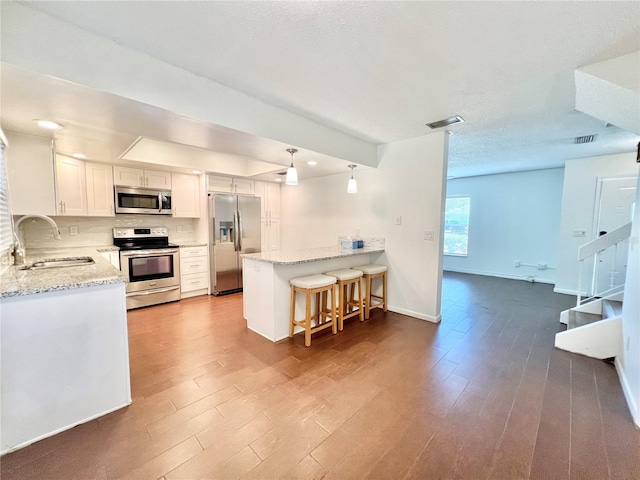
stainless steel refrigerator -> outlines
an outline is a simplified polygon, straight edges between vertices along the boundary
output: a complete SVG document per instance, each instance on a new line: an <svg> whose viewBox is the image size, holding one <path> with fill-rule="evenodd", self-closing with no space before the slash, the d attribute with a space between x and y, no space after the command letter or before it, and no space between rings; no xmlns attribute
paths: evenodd
<svg viewBox="0 0 640 480"><path fill-rule="evenodd" d="M248 253L257 253L261 251L261 198L243 195L208 193L208 212L209 230L211 290L214 295L237 292L242 290L242 260L239 254Z"/></svg>

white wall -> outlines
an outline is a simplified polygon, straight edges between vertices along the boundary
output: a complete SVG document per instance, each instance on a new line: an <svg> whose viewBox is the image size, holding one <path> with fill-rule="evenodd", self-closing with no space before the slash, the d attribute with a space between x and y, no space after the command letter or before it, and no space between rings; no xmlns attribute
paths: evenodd
<svg viewBox="0 0 640 480"><path fill-rule="evenodd" d="M350 173L301 181L297 187L282 187L282 249L292 249L336 245L338 235L354 235L358 233L364 237L382 237L386 239L386 251L379 261L389 266L389 308L393 311L432 321L439 321L442 272L442 234L440 226L443 214L448 136L443 132L378 146L378 169L364 172L353 172L358 184L358 194L346 194L346 188ZM434 230L435 241L423 241L424 230ZM396 216L402 216L402 225L395 226Z"/></svg>
<svg viewBox="0 0 640 480"><path fill-rule="evenodd" d="M624 392L636 425L640 428L640 176L636 193L636 204L631 235L624 295L622 327L623 331L623 355L616 358L616 365Z"/></svg>
<svg viewBox="0 0 640 480"><path fill-rule="evenodd" d="M468 257L444 256L444 270L517 279L533 276L537 282L555 283L563 177L563 168L454 179L447 181L447 196L470 195L470 215ZM530 265L545 264L552 268L542 270L529 266L514 267L516 261Z"/></svg>
<svg viewBox="0 0 640 480"><path fill-rule="evenodd" d="M636 152L623 154L609 155L567 160L565 164L558 258L558 267L555 291L561 293L577 294L578 268L577 256L578 248L583 244L596 237L594 218L596 203L596 190L599 179L638 175L640 164L636 163ZM588 233L586 238L572 236L574 230L584 230Z"/></svg>

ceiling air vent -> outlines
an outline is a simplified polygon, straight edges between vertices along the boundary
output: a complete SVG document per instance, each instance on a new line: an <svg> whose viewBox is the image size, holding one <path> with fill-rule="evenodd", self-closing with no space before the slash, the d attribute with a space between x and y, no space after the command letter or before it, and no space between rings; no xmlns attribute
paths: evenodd
<svg viewBox="0 0 640 480"><path fill-rule="evenodd" d="M588 135L575 137L574 142L576 144L578 144L591 143L595 141L597 135L593 134L595 135Z"/></svg>
<svg viewBox="0 0 640 480"><path fill-rule="evenodd" d="M435 129L447 126L458 123L460 123L464 122L464 119L460 116L455 116L431 123L426 124L429 128L434 129Z"/></svg>

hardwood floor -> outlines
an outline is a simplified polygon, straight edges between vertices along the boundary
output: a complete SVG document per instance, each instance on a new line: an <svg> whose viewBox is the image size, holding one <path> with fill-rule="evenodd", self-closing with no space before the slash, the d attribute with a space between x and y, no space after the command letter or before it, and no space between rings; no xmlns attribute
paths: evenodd
<svg viewBox="0 0 640 480"><path fill-rule="evenodd" d="M391 479L521 479L640 479L640 432L634 428L613 365L553 349L554 334L563 328L558 322L559 312L571 305L571 297L553 294L551 286L486 277L446 273L443 290L443 322L438 325L375 309L369 322L347 321L344 331L334 336L329 332L316 335L310 348L304 348L302 335L276 345L247 330L241 312L242 296L200 297L129 312L129 327L133 405L1 458L1 479L97 479L101 478L166 479L208 478Z"/></svg>

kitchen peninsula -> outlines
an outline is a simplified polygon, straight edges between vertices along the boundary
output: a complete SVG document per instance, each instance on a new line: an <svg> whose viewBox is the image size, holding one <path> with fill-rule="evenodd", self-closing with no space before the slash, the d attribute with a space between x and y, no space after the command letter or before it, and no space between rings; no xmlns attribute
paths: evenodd
<svg viewBox="0 0 640 480"><path fill-rule="evenodd" d="M127 323L125 300L125 277L94 248L79 247L74 249L27 250L27 265L6 266L1 275L0 306L2 311L1 334L1 455L123 407L131 403ZM61 260L89 260L85 264L74 266L45 266Z"/></svg>
<svg viewBox="0 0 640 480"><path fill-rule="evenodd" d="M274 342L288 337L290 312L290 279L297 277L321 273L332 270L347 268L370 263L376 263L384 252L384 240L377 242L371 242L371 246L358 249L343 249L338 246L289 251L268 252L243 255L243 310L248 328ZM299 305L298 317L303 315L304 305ZM302 330L297 327L296 331Z"/></svg>

